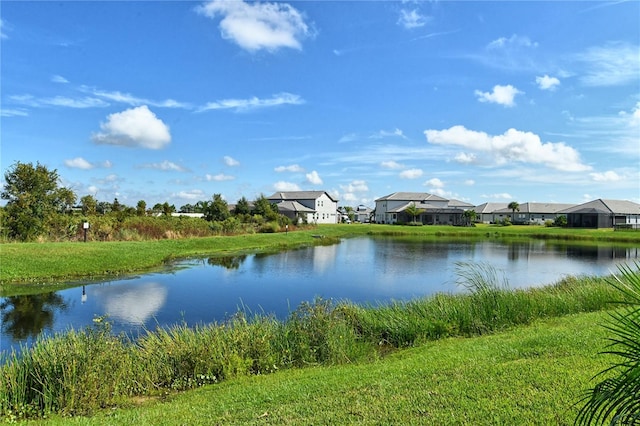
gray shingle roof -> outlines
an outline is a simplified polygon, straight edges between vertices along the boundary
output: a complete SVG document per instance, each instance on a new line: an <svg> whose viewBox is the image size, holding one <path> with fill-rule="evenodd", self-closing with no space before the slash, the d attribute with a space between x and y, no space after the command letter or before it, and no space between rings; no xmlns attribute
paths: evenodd
<svg viewBox="0 0 640 426"><path fill-rule="evenodd" d="M508 204L508 203L487 202L479 205L475 207L474 211L478 214L484 214L493 213L494 211L502 209L507 208Z"/></svg>
<svg viewBox="0 0 640 426"><path fill-rule="evenodd" d="M275 204L278 207L279 211L287 211L301 213L312 213L316 211L301 204L296 201L288 201L284 200L286 201L281 201Z"/></svg>
<svg viewBox="0 0 640 426"><path fill-rule="evenodd" d="M554 214L569 208L575 206L575 204L560 203L524 203L519 206L518 212L523 213L549 213ZM507 207L493 211L496 213L512 213L512 210Z"/></svg>
<svg viewBox="0 0 640 426"><path fill-rule="evenodd" d="M393 200L396 201L449 201L445 198L441 197L429 193L417 192L396 192L377 199L375 201Z"/></svg>
<svg viewBox="0 0 640 426"><path fill-rule="evenodd" d="M561 213L589 213L612 214L640 214L640 204L625 200L608 200L598 199L586 203L571 207L561 211Z"/></svg>
<svg viewBox="0 0 640 426"><path fill-rule="evenodd" d="M332 201L337 202L338 200L334 199L330 194L325 191L283 191L281 192L277 192L266 198L269 200L315 200L324 194L326 194Z"/></svg>

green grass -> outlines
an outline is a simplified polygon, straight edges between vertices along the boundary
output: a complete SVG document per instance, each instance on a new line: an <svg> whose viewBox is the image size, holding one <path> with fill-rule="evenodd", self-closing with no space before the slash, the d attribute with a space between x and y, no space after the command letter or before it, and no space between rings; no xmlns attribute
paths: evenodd
<svg viewBox="0 0 640 426"><path fill-rule="evenodd" d="M103 410L90 417L52 417L37 423L46 425L124 425L301 424L436 424L459 425L502 424L533 425L572 425L579 408L576 403L592 383L591 378L608 364L610 357L596 354L604 348L604 331L599 325L606 317L606 313L590 313L537 321L530 326L517 328L493 335L471 338L450 338L394 353L384 359L367 363L285 370L269 375L243 377L176 394L170 393L162 397L130 401L129 407Z"/></svg>
<svg viewBox="0 0 640 426"><path fill-rule="evenodd" d="M335 243L337 239L360 236L374 236L431 240L446 238L483 239L540 238L580 242L581 244L593 242L615 242L627 244L640 243L640 233L614 231L610 229L595 230L550 228L535 226L515 226L503 227L486 225L465 228L446 226L428 226L418 227L383 225L320 225L315 228L288 233L258 234L198 238L145 241L34 243L0 243L0 294L4 294L5 286L17 283L40 283L112 276L142 272L161 267L169 260L197 256L221 256L225 255L275 251L319 244Z"/></svg>
<svg viewBox="0 0 640 426"><path fill-rule="evenodd" d="M248 318L240 314L221 324L212 324L191 328L181 325L154 331L133 341L110 333L109 323L99 319L94 327L41 339L31 348L10 356L0 368L0 417L36 417L52 413L73 415L90 413L103 407L120 406L132 397L147 398L246 376L269 374L293 368L360 363L380 358L401 348L412 347L443 338L489 334L551 317L604 309L616 297L615 289L600 278L565 279L556 285L532 290L510 290L500 285L489 267L475 268L468 264L469 271L463 277L471 293L454 295L437 295L410 302L374 307L363 307L346 302L336 303L321 299L302 304L283 322L264 316Z"/></svg>

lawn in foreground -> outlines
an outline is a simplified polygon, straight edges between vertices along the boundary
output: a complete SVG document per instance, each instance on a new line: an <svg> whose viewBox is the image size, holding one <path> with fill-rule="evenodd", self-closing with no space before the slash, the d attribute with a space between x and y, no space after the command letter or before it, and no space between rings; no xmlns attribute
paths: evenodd
<svg viewBox="0 0 640 426"><path fill-rule="evenodd" d="M117 425L306 424L470 424L568 425L573 423L579 407L576 403L594 383L591 378L611 363L612 357L597 354L606 346L605 331L600 325L607 317L606 311L549 319L493 335L471 338L454 338L431 342L419 347L399 351L374 363L288 370L269 375L240 378L170 396L164 401L147 400L135 408L106 410L91 417L67 418L55 417L41 423L48 425Z"/></svg>

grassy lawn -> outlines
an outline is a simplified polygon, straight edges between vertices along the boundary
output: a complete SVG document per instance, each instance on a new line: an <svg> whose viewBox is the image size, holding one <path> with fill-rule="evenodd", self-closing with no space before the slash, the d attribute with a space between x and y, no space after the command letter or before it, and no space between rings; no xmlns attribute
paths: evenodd
<svg viewBox="0 0 640 426"><path fill-rule="evenodd" d="M549 228L537 226L516 226L502 227L485 225L471 228L444 226L423 226L419 227L383 225L320 225L311 229L286 233L262 234L167 240L75 243L0 243L0 285L16 283L43 283L93 277L102 277L141 272L160 267L169 260L194 256L220 256L234 254L273 251L334 242L333 239L372 235L427 239L452 238L502 239L507 238L536 238L569 240L584 243L600 241L608 242L615 241L626 244L640 244L640 232L623 232L606 229L593 230Z"/></svg>
<svg viewBox="0 0 640 426"><path fill-rule="evenodd" d="M472 338L451 338L396 352L381 360L362 364L287 370L268 375L239 378L181 393L168 395L166 399L137 401L131 408L106 409L90 417L67 418L55 417L37 423L49 425L132 425L293 424L390 424L478 425L482 424L555 425L572 425L578 409L575 404L589 387L593 386L592 377L607 366L611 359L597 353L604 347L604 331L599 325L607 315L601 312L538 321L532 326L515 328L498 334Z"/></svg>

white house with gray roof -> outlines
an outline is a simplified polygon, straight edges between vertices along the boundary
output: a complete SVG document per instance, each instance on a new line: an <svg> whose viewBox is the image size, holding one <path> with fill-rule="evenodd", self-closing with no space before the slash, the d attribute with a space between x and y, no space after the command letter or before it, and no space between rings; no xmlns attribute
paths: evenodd
<svg viewBox="0 0 640 426"><path fill-rule="evenodd" d="M528 202L519 205L518 209L514 213L508 206L500 209L494 210L494 222L500 221L506 217L510 219L513 224L529 224L544 225L547 220L553 221L559 216L566 216L566 214L559 212L572 207L576 204L558 203L544 203Z"/></svg>
<svg viewBox="0 0 640 426"><path fill-rule="evenodd" d="M385 223L389 224L398 223L406 223L414 220L405 210L414 205L421 213L414 219L422 224L440 224L459 225L464 223L463 214L466 209L473 208L473 205L457 200L451 200L435 195L429 193L415 192L396 192L386 196L376 199L375 216L376 223Z"/></svg>
<svg viewBox="0 0 640 426"><path fill-rule="evenodd" d="M505 217L501 215L495 212L501 210L508 207L508 203L492 202L487 202L477 206L473 209L476 213L476 221L483 223L496 223Z"/></svg>
<svg viewBox="0 0 640 426"><path fill-rule="evenodd" d="M300 218L308 223L329 224L334 224L339 222L338 205L338 200L333 199L326 191L289 191L285 192L277 192L266 198L273 204L278 205L279 212L293 219Z"/></svg>

